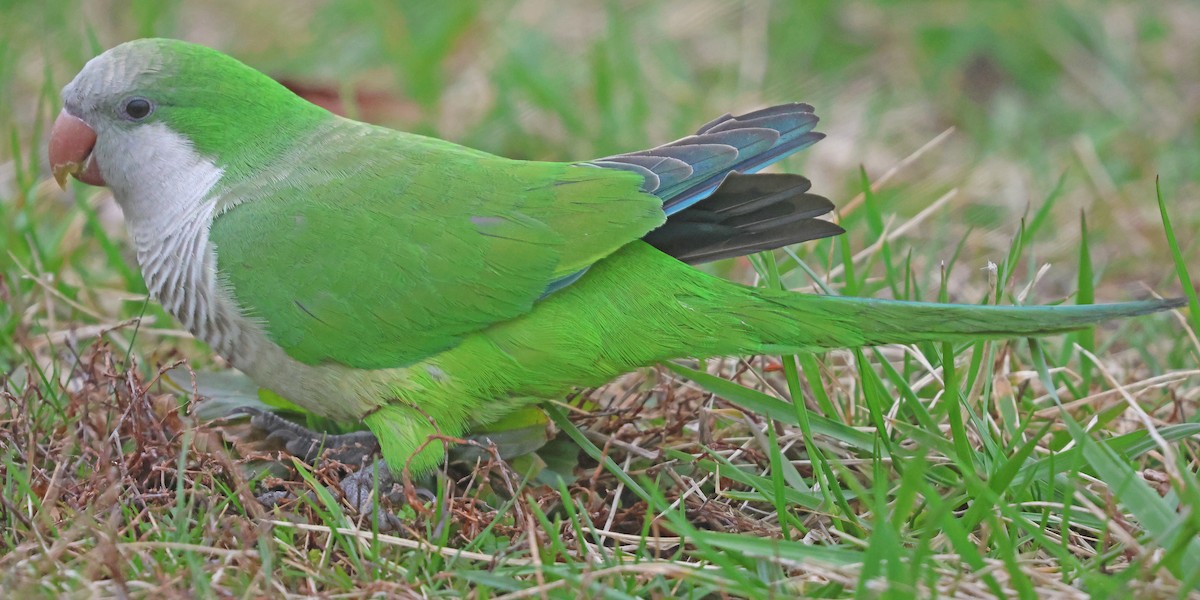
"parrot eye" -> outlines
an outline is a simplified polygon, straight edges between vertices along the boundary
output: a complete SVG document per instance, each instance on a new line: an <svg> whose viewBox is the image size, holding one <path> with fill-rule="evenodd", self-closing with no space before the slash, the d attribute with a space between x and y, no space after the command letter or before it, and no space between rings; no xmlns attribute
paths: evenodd
<svg viewBox="0 0 1200 600"><path fill-rule="evenodd" d="M139 121L150 115L153 111L153 105L149 100L139 97L133 97L125 101L122 106L121 113L127 118L134 121Z"/></svg>

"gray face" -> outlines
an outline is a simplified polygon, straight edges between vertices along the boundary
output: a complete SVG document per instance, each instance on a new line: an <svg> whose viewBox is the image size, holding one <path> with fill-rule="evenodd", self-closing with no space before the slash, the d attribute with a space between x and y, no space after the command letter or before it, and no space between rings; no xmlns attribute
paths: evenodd
<svg viewBox="0 0 1200 600"><path fill-rule="evenodd" d="M142 179L136 171L140 170L139 163L154 157L145 157L147 143L153 145L153 130L162 130L154 121L154 105L147 92L163 72L163 54L157 51L154 40L140 40L118 46L90 60L73 80L63 88L62 95L65 111L87 123L97 134L92 154L106 182L123 206L138 194L131 179Z"/></svg>
<svg viewBox="0 0 1200 600"><path fill-rule="evenodd" d="M212 162L197 154L191 141L168 127L154 112L154 99L166 75L163 55L156 46L158 40L140 40L116 47L92 59L62 91L64 110L82 120L95 131L96 141L91 153L106 184L122 208L132 236L139 249L150 247L191 218L223 174Z"/></svg>
<svg viewBox="0 0 1200 600"><path fill-rule="evenodd" d="M90 60L71 82L62 89L62 97L64 108L73 115L83 119L100 133L100 127L109 127L129 123L129 118L121 112L123 102L157 80L164 66L161 54L155 51L151 40L140 40L115 47Z"/></svg>

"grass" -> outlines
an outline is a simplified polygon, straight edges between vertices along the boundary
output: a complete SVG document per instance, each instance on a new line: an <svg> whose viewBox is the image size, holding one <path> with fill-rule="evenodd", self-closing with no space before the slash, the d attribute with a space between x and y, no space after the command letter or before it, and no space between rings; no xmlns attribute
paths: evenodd
<svg viewBox="0 0 1200 600"><path fill-rule="evenodd" d="M336 3L0 2L0 417L0 589L8 596L180 596L694 597L863 596L1173 597L1194 595L1200 583L1197 381L1200 371L1195 277L1197 196L1197 8L1187 3L964 4L955 2L666 3L600 2L378 3L360 0ZM435 501L396 505L403 529L382 534L319 486L344 472L339 464L300 464L263 445L243 423L196 426L193 396L159 384L160 373L182 362L202 371L222 364L146 298L116 209L106 192L75 185L63 194L47 178L43 142L61 87L91 55L122 40L146 35L178 36L215 45L274 75L327 92L351 115L521 158L585 159L674 139L717 115L795 99L814 103L828 138L780 168L805 173L837 204L846 236L712 267L728 277L761 285L869 296L996 303L1095 302L1187 294L1191 308L1046 340L872 348L823 354L674 363L636 373L549 407L557 435L540 459L455 464L434 484ZM269 512L253 499L263 485L319 490L315 497Z"/></svg>

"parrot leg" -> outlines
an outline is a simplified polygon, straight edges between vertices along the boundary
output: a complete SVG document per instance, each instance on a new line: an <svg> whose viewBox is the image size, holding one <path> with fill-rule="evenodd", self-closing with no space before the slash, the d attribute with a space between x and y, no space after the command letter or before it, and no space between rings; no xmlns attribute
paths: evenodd
<svg viewBox="0 0 1200 600"><path fill-rule="evenodd" d="M267 439L282 443L287 451L307 462L312 462L321 457L352 465L365 465L372 456L378 454L380 447L374 435L368 431L361 431L338 435L315 432L270 412L254 408L243 407L235 410L232 414L244 414L250 416L252 425L267 432Z"/></svg>

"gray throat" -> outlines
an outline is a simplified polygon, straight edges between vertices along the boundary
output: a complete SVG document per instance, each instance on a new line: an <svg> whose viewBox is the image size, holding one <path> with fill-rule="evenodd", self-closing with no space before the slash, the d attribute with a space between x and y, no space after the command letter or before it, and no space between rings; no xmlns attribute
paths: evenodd
<svg viewBox="0 0 1200 600"><path fill-rule="evenodd" d="M216 251L208 239L208 231L211 220L209 214L202 214L179 221L177 226L167 231L133 231L139 264L150 294L187 329L235 366L244 370L252 367L258 338L249 329L258 329L241 312L226 289L220 284L216 271ZM212 203L206 203L205 213L211 212Z"/></svg>

